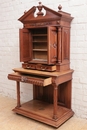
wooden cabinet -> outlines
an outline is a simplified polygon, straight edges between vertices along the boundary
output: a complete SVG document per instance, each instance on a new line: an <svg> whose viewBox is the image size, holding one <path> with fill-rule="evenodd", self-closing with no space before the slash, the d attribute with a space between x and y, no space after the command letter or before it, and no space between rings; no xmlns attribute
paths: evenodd
<svg viewBox="0 0 87 130"><path fill-rule="evenodd" d="M13 69L14 73L10 74L8 74L8 79L16 81L17 91L17 106L12 110L17 113L36 120L47 124L56 127L58 127L71 117L72 117L74 113L71 108L71 103L72 81L72 75L73 71L70 67L70 25L73 18L70 14L65 12L61 11L62 7L60 6L58 7L59 11L57 12L43 5L39 1L39 6L34 6L28 11L24 13L25 14L18 19L23 23L23 28L19 30L19 40L20 56L20 60L22 63L22 67ZM21 104L20 97L20 82L33 84L33 99L23 104Z"/></svg>

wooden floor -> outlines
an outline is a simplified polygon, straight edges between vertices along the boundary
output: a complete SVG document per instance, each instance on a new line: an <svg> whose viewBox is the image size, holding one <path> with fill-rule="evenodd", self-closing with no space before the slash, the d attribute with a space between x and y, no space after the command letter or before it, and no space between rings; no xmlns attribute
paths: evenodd
<svg viewBox="0 0 87 130"><path fill-rule="evenodd" d="M16 105L16 100L6 97L4 97L0 95L0 130L87 130L87 120L85 119L77 118L75 115L66 122L63 125L56 129L56 128L50 126L39 122L28 118L14 113L12 110Z"/></svg>

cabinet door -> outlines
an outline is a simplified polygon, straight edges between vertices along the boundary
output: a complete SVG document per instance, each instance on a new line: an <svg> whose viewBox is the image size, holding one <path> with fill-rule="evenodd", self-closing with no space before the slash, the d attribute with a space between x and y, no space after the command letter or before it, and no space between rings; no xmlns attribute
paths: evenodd
<svg viewBox="0 0 87 130"><path fill-rule="evenodd" d="M25 62L31 60L31 34L29 30L27 29L21 29L19 30L20 40L20 60L21 62Z"/></svg>
<svg viewBox="0 0 87 130"><path fill-rule="evenodd" d="M57 59L57 32L56 27L48 27L48 64L52 64L56 63Z"/></svg>

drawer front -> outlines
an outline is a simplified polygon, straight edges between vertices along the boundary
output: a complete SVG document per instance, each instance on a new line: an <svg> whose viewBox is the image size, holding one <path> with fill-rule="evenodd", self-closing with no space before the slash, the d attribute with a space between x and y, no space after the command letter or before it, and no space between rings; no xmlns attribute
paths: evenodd
<svg viewBox="0 0 87 130"><path fill-rule="evenodd" d="M53 72L51 71L56 71L56 66L54 65L49 65L37 64L25 63L23 63L22 66L24 69L33 69L45 71L48 71Z"/></svg>
<svg viewBox="0 0 87 130"><path fill-rule="evenodd" d="M32 64L24 63L22 65L23 68L28 69L36 69L36 64Z"/></svg>
<svg viewBox="0 0 87 130"><path fill-rule="evenodd" d="M43 77L39 76L41 77L34 75L25 75L21 74L14 72L16 73L10 74L8 75L8 79L17 81L27 83L29 83L40 86L46 86L52 83L52 78L50 77L45 77L41 76Z"/></svg>
<svg viewBox="0 0 87 130"><path fill-rule="evenodd" d="M46 66L39 64L41 65L37 64L36 68L37 70L41 70L46 71Z"/></svg>
<svg viewBox="0 0 87 130"><path fill-rule="evenodd" d="M49 65L41 65L43 64L39 65L39 63L36 67L37 70L50 71L56 71L56 66L54 65L50 66L52 65L47 66Z"/></svg>

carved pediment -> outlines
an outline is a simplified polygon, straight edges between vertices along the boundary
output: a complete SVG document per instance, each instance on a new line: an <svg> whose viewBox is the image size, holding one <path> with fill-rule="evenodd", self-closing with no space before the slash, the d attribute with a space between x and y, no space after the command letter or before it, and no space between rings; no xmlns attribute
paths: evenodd
<svg viewBox="0 0 87 130"><path fill-rule="evenodd" d="M43 5L42 6L40 1L39 4L39 6L33 6L31 9L24 13L24 15L17 20L21 21L22 23L26 23L30 22L29 23L33 22L37 22L40 21L38 22L43 21L57 20L61 18L62 14L59 13Z"/></svg>

